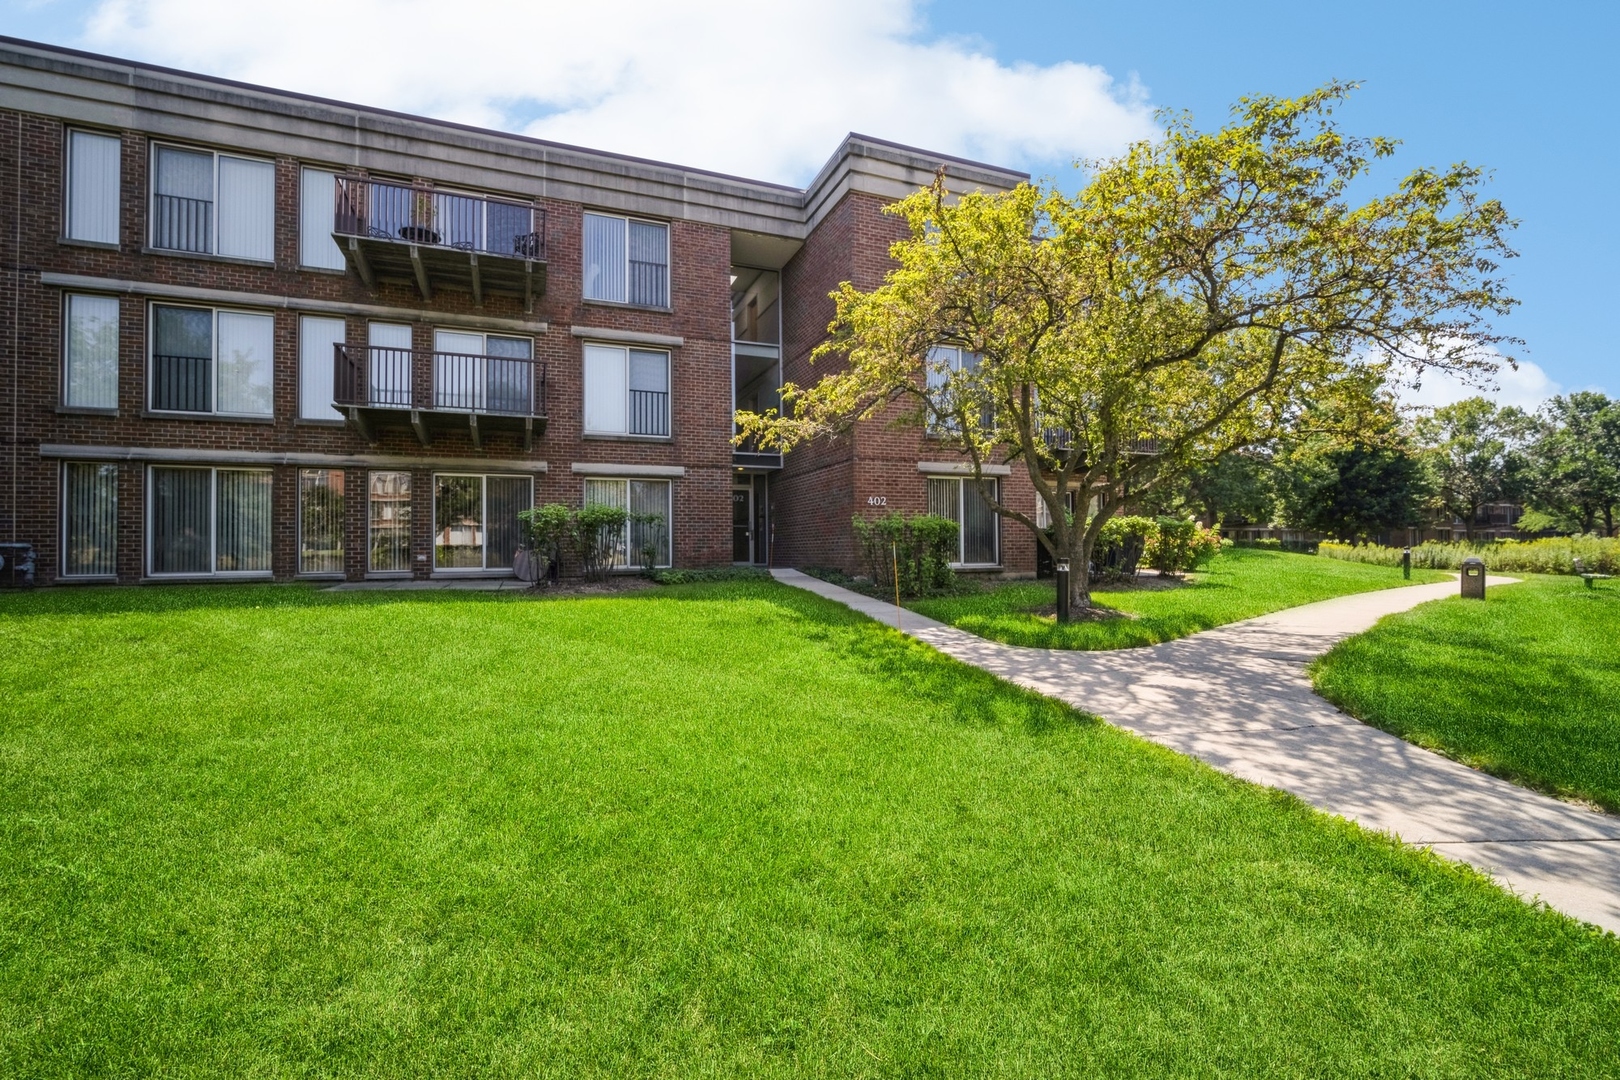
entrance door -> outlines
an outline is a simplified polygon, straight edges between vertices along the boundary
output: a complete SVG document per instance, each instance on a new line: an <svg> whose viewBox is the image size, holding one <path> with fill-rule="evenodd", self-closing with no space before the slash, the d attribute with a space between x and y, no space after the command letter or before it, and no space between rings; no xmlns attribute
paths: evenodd
<svg viewBox="0 0 1620 1080"><path fill-rule="evenodd" d="M733 539L733 563L752 563L752 487L748 478L743 478L734 487L732 497Z"/></svg>

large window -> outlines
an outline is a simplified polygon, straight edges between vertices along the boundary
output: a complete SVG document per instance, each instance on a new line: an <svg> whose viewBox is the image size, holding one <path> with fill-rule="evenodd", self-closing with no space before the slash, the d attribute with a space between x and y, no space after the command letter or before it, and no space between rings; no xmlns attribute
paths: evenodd
<svg viewBox="0 0 1620 1080"><path fill-rule="evenodd" d="M196 253L215 254L267 262L274 260L274 165L270 162L212 152L159 145L154 148L151 212L151 244L153 248Z"/></svg>
<svg viewBox="0 0 1620 1080"><path fill-rule="evenodd" d="M69 462L64 465L62 498L63 510L63 538L62 577L110 577L116 574L117 508L117 488L118 468L115 464Z"/></svg>
<svg viewBox="0 0 1620 1080"><path fill-rule="evenodd" d="M611 564L617 567L640 566L649 561L656 567L671 566L672 485L667 481L592 478L585 481L584 505L606 505L626 510L629 517L616 545Z"/></svg>
<svg viewBox="0 0 1620 1080"><path fill-rule="evenodd" d="M299 224L300 265L304 267L341 270L346 266L344 255L334 240L336 174L330 171L306 167L301 170Z"/></svg>
<svg viewBox="0 0 1620 1080"><path fill-rule="evenodd" d="M368 570L375 573L409 573L411 569L411 473L403 471L377 471L369 474L368 511Z"/></svg>
<svg viewBox="0 0 1620 1080"><path fill-rule="evenodd" d="M435 475L435 570L506 570L512 567L519 540L519 513L532 507L532 479L525 476L441 474Z"/></svg>
<svg viewBox="0 0 1620 1080"><path fill-rule="evenodd" d="M533 339L456 330L436 330L434 346L434 408L527 415L533 414Z"/></svg>
<svg viewBox="0 0 1620 1080"><path fill-rule="evenodd" d="M69 294L65 299L65 316L63 402L66 406L80 408L115 409L118 403L119 302L115 297Z"/></svg>
<svg viewBox="0 0 1620 1080"><path fill-rule="evenodd" d="M333 405L334 391L335 346L343 344L346 339L346 324L343 318L301 316L299 323L299 418L307 420L343 421L344 417Z"/></svg>
<svg viewBox="0 0 1620 1080"><path fill-rule="evenodd" d="M584 216L584 241L583 294L585 298L655 307L669 307L669 227L665 224L586 212Z"/></svg>
<svg viewBox="0 0 1620 1080"><path fill-rule="evenodd" d="M584 431L588 434L607 434L667 437L670 433L670 358L668 352L588 344L584 348Z"/></svg>
<svg viewBox="0 0 1620 1080"><path fill-rule="evenodd" d="M262 416L272 415L272 390L273 316L252 313L156 304L152 308L150 387L150 407L155 410Z"/></svg>
<svg viewBox="0 0 1620 1080"><path fill-rule="evenodd" d="M927 491L928 513L956 520L958 527L958 549L957 566L994 566L999 564L999 529L997 517L972 480L953 478L929 478ZM996 481L990 480L993 495Z"/></svg>
<svg viewBox="0 0 1620 1080"><path fill-rule="evenodd" d="M67 138L67 181L64 234L71 239L115 245L119 243L121 152L121 143L119 137L79 131L69 131Z"/></svg>
<svg viewBox="0 0 1620 1080"><path fill-rule="evenodd" d="M938 392L948 389L964 372L970 374L978 369L981 358L979 354L952 346L934 346L929 349L926 358L927 385L936 403L944 410L955 410L951 394ZM960 425L953 415L934 415L929 418L929 431L938 434L958 432ZM994 423L994 411L988 400L981 408L979 421L981 428L991 428Z"/></svg>
<svg viewBox="0 0 1620 1080"><path fill-rule="evenodd" d="M149 572L153 575L221 575L268 576L271 570L271 502L272 474L269 470L179 467L152 467L149 476Z"/></svg>
<svg viewBox="0 0 1620 1080"><path fill-rule="evenodd" d="M304 469L299 471L299 573L304 574L342 574L344 569L344 472L336 469Z"/></svg>

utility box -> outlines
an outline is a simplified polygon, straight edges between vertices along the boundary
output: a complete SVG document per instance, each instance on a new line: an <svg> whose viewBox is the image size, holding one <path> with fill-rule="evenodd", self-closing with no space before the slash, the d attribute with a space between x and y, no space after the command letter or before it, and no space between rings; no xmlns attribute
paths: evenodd
<svg viewBox="0 0 1620 1080"><path fill-rule="evenodd" d="M1468 557L1461 564L1461 597L1485 599L1486 571L1484 562L1477 557Z"/></svg>

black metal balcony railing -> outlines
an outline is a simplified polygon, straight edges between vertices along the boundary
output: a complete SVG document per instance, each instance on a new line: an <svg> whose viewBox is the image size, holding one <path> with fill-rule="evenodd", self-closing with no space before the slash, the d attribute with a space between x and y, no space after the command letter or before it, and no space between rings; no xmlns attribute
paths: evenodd
<svg viewBox="0 0 1620 1080"><path fill-rule="evenodd" d="M491 198L442 192L424 185L408 185L357 177L336 177L334 232L342 235L399 241L532 260L545 260L545 211L530 205Z"/></svg>
<svg viewBox="0 0 1620 1080"><path fill-rule="evenodd" d="M165 195L153 195L151 244L154 248L207 254L212 251L212 231L213 201Z"/></svg>
<svg viewBox="0 0 1620 1080"><path fill-rule="evenodd" d="M334 345L334 402L338 405L376 409L425 410L522 417L545 416L546 366L530 359L377 347ZM419 369L429 376L424 380L413 377Z"/></svg>
<svg viewBox="0 0 1620 1080"><path fill-rule="evenodd" d="M151 409L163 411L209 412L212 408L212 358L205 357L153 354L151 368Z"/></svg>
<svg viewBox="0 0 1620 1080"><path fill-rule="evenodd" d="M629 390L628 394L629 416L628 432L633 435L668 436L670 432L669 392Z"/></svg>

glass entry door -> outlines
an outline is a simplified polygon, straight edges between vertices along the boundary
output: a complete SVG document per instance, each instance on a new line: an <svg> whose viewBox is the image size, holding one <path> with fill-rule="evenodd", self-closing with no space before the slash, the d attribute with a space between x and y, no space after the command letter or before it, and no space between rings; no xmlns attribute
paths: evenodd
<svg viewBox="0 0 1620 1080"><path fill-rule="evenodd" d="M743 478L734 486L732 494L733 542L733 563L752 563L752 486L747 477Z"/></svg>

